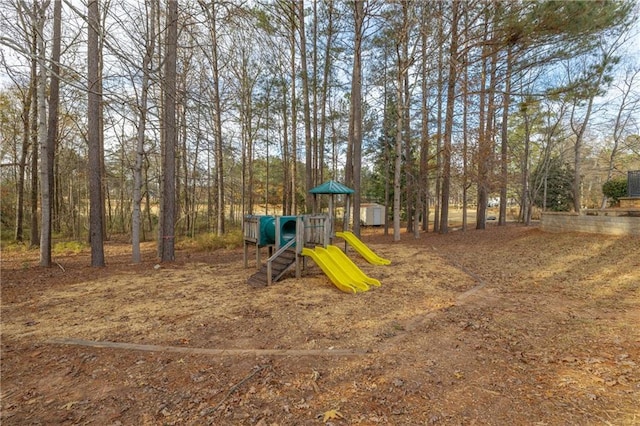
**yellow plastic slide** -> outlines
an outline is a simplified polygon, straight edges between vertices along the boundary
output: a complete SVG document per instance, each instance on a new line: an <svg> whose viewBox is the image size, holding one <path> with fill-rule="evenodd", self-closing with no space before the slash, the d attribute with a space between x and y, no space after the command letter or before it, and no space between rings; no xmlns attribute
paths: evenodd
<svg viewBox="0 0 640 426"><path fill-rule="evenodd" d="M370 286L380 287L381 285L380 281L376 279L369 277L338 247L334 245L329 245L326 250L332 255L332 257L338 261L345 271L349 273L349 275Z"/></svg>
<svg viewBox="0 0 640 426"><path fill-rule="evenodd" d="M366 260L371 264L380 265L387 265L392 264L390 260L383 258L379 256L375 253L354 234L348 230L344 232L336 232L336 237L342 238L356 250Z"/></svg>
<svg viewBox="0 0 640 426"><path fill-rule="evenodd" d="M309 257L314 260L323 271L330 279L337 288L344 292L350 293L354 293L368 290L370 288L367 285L354 279L347 274L332 257L328 251L321 247L317 247L313 250L303 247L301 254Z"/></svg>

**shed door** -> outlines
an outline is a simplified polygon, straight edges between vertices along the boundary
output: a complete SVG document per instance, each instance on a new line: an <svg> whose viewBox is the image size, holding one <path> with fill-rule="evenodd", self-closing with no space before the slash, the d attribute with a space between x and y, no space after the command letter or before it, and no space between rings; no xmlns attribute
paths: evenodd
<svg viewBox="0 0 640 426"><path fill-rule="evenodd" d="M372 225L381 225L382 223L382 209L378 207L374 207L376 208L372 208L373 212L373 221Z"/></svg>

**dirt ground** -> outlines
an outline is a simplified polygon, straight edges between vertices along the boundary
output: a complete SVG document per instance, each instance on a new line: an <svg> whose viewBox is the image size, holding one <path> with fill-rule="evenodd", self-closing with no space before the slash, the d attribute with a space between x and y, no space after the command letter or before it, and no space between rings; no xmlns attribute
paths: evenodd
<svg viewBox="0 0 640 426"><path fill-rule="evenodd" d="M394 262L389 266L370 266L351 250L348 255L369 275L382 281L382 287L354 295L339 292L310 260L302 278L289 277L266 288L254 288L246 284L256 265L244 270L241 249L199 253L179 251L177 262L157 267L152 243L145 246L145 262L132 265L127 245L108 243L106 268L89 268L89 252L55 257L56 266L47 270L38 266L37 252L2 253L1 286L1 425L49 424L148 425L514 425L640 425L640 239L586 234L550 234L514 225L442 235L425 234L417 241L407 234L397 243L377 229L362 238L374 251Z"/></svg>

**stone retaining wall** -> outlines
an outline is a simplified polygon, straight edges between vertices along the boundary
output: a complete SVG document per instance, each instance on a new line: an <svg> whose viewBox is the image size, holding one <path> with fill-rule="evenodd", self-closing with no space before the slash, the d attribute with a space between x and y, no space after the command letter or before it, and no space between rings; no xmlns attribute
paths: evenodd
<svg viewBox="0 0 640 426"><path fill-rule="evenodd" d="M619 199L620 208L623 209L640 209L640 197L624 197Z"/></svg>
<svg viewBox="0 0 640 426"><path fill-rule="evenodd" d="M541 222L541 230L549 232L583 232L616 235L629 235L640 236L640 212L632 211L623 212L619 211L613 211L588 211L580 214L564 212L546 212L542 213Z"/></svg>

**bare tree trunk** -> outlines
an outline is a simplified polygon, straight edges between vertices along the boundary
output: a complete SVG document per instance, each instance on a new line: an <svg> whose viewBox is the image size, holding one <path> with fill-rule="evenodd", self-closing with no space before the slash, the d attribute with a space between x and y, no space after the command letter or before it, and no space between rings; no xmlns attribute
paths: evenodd
<svg viewBox="0 0 640 426"><path fill-rule="evenodd" d="M16 207L16 215L15 240L21 242L23 241L25 187L26 173L26 163L29 150L31 134L31 125L30 121L32 102L36 92L35 86L37 69L35 60L32 60L31 75L30 77L29 88L24 97L22 114L21 115L23 127L22 146L18 168L17 198Z"/></svg>
<svg viewBox="0 0 640 426"><path fill-rule="evenodd" d="M467 216L468 210L468 191L470 187L469 178L469 160L468 155L469 151L468 112L468 107L467 103L468 97L468 74L466 66L465 69L465 80L464 85L465 85L463 97L463 150L462 154L463 158L462 199L462 231L466 231L468 228L468 220Z"/></svg>
<svg viewBox="0 0 640 426"><path fill-rule="evenodd" d="M503 105L501 131L501 166L500 209L498 225L506 226L507 204L508 170L508 124L510 101L511 81L512 59L512 47L508 46L507 51L505 77L505 86L503 98Z"/></svg>
<svg viewBox="0 0 640 426"><path fill-rule="evenodd" d="M239 88L239 112L241 124L242 158L241 179L241 195L242 217L246 214L252 214L255 201L254 198L254 174L253 170L254 148L254 132L252 122L253 118L252 97L255 80L251 80L249 73L249 59L243 50L240 60L240 69L236 71L240 83Z"/></svg>
<svg viewBox="0 0 640 426"><path fill-rule="evenodd" d="M389 111L390 98L388 93L388 69L388 50L385 48L383 52L384 63L383 64L384 75L383 94L383 137L382 141L383 145L384 165L384 205L385 209L384 226L384 234L385 236L389 235L389 221L390 201L391 161L392 155L390 143L388 143Z"/></svg>
<svg viewBox="0 0 640 426"><path fill-rule="evenodd" d="M271 87L272 87L270 83L266 92L266 103L267 107L265 113L265 124L266 128L265 131L266 135L265 146L266 150L265 173L265 194L264 198L265 214L269 214L269 204L270 200L269 195L270 185L269 187L270 179L270 154L269 150L270 144L270 125L271 127L270 117L271 105L270 101Z"/></svg>
<svg viewBox="0 0 640 426"><path fill-rule="evenodd" d="M313 187L313 174L315 173L313 165L311 126L310 102L309 95L309 83L307 57L307 50L305 29L304 4L304 0L296 0L296 6L297 12L293 11L297 16L299 37L300 37L301 75L302 88L303 94L303 107L305 134L305 164L306 168L305 179L305 207L306 213L310 213L313 208L313 197L309 196L309 192Z"/></svg>
<svg viewBox="0 0 640 426"><path fill-rule="evenodd" d="M427 51L428 35L425 27L421 32L422 39L421 46L421 87L422 91L421 104L421 135L420 168L421 193L422 205L422 231L428 232L430 215L429 208L430 201L429 200L430 193L429 188L430 183L429 174L429 167L428 163L430 147L429 132L428 90L427 81L428 72L427 65Z"/></svg>
<svg viewBox="0 0 640 426"><path fill-rule="evenodd" d="M530 203L530 157L530 128L529 117L525 109L524 118L524 153L522 174L523 172L522 197L521 205L522 207L522 219L524 224L528 226L531 224Z"/></svg>
<svg viewBox="0 0 640 426"><path fill-rule="evenodd" d="M177 0L169 0L167 4L167 31L164 63L163 94L163 128L165 144L163 160L163 193L161 214L163 218L161 236L162 240L160 257L162 262L171 262L175 260L175 228L176 198L175 175L176 161L175 157L177 141L176 116L176 94L177 42Z"/></svg>
<svg viewBox="0 0 640 426"><path fill-rule="evenodd" d="M199 134L195 139L196 146L195 147L194 158L191 170L191 185L189 185L187 180L185 184L185 191L190 194L189 217L188 226L185 227L190 237L195 237L197 230L197 222L199 201L196 190L198 187L198 171L200 147L202 142L202 139ZM185 141L187 137L186 132L187 127L186 122L186 116L183 120L183 137ZM200 114L198 114L198 128L200 123Z"/></svg>
<svg viewBox="0 0 640 426"><path fill-rule="evenodd" d="M581 187L582 177L581 175L582 171L581 162L582 164L582 149L585 131L592 111L595 95L591 95L587 101L587 110L584 119L578 126L574 126L573 113L571 123L576 136L574 146L574 177L572 186L573 198L573 207L575 212L580 212L582 201ZM597 83L596 87L599 87L602 79L602 74L600 74Z"/></svg>
<svg viewBox="0 0 640 426"><path fill-rule="evenodd" d="M329 82L332 59L331 50L333 46L334 30L333 18L334 14L334 0L327 0L327 6L328 10L327 37L325 52L323 72L323 81L321 98L320 129L320 134L317 151L318 153L318 179L315 183L319 184L324 181L324 159L325 139L327 123L327 116L326 112L329 89L330 82Z"/></svg>
<svg viewBox="0 0 640 426"><path fill-rule="evenodd" d="M312 3L312 71L312 103L313 109L312 114L312 160L311 187L313 188L319 184L319 177L321 174L321 168L322 158L319 149L320 144L319 137L319 119L318 115L319 105L318 101L319 87L318 35L318 28L319 24L318 13L318 2L314 1ZM311 212L317 212L317 197L310 197L308 193L305 196L310 198Z"/></svg>
<svg viewBox="0 0 640 426"><path fill-rule="evenodd" d="M216 156L215 156L217 179L217 235L222 236L225 231L225 200L224 167L223 141L222 134L222 120L221 116L222 112L220 96L220 82L218 60L218 55L217 36L216 23L214 23L214 44L213 48L214 52L213 68L214 78L214 105L216 113L214 119L215 126L214 128L215 134Z"/></svg>
<svg viewBox="0 0 640 426"><path fill-rule="evenodd" d="M37 91L34 86L33 99L33 103L31 111L31 147L32 151L31 162L31 189L30 198L31 204L30 247L38 247L40 243L40 239L38 215L39 184L38 173L39 154L38 131L38 112L40 100L39 101ZM37 78L31 83L37 86ZM36 63L36 59L33 59L33 63Z"/></svg>
<svg viewBox="0 0 640 426"><path fill-rule="evenodd" d="M186 128L183 124L185 111L183 107L183 101L181 83L177 81L178 77L176 74L176 149L175 198L175 210L174 223L176 224L174 228L174 235L178 235L180 231L177 224L182 222L183 226L182 234L186 233L189 219L189 210L190 196L188 192L188 158L186 132Z"/></svg>
<svg viewBox="0 0 640 426"><path fill-rule="evenodd" d="M87 115L88 125L89 173L90 207L90 221L91 267L101 267L105 265L103 241L103 222L104 218L102 205L103 201L102 190L102 163L100 115L102 95L99 88L101 88L99 67L100 63L99 41L100 33L100 13L98 0L90 0L87 7L88 31L87 57L88 69L87 73L88 85L88 111Z"/></svg>
<svg viewBox="0 0 640 426"><path fill-rule="evenodd" d="M296 6L292 3L291 8L290 24L291 24L290 32L291 56L290 60L291 74L291 150L290 154L291 156L289 166L290 166L291 192L289 214L297 215L297 92L296 88L297 84L296 61L296 30L298 23L295 18L296 14Z"/></svg>
<svg viewBox="0 0 640 426"><path fill-rule="evenodd" d="M364 17L364 2L357 1L353 3L354 9L354 54L351 84L351 98L349 120L348 150L351 152L350 159L347 165L349 176L347 183L354 191L352 198L352 213L353 231L356 235L360 235L361 174L362 137L362 47Z"/></svg>
<svg viewBox="0 0 640 426"><path fill-rule="evenodd" d="M619 151L620 145L622 138L623 132L630 120L632 120L632 113L640 101L640 98L636 97L630 101L628 96L632 95L633 87L636 87L637 78L640 74L640 69L637 68L627 74L624 83L624 87L622 90L622 98L615 118L612 135L613 142L613 146L610 153L607 166L607 173L606 182L611 179L615 165L616 157ZM607 197L603 195L601 207L603 210L607 204ZM629 111L626 116L622 116L627 110Z"/></svg>
<svg viewBox="0 0 640 426"><path fill-rule="evenodd" d="M148 109L147 105L149 88L150 75L153 56L155 49L155 30L156 0L151 0L147 4L150 9L147 15L147 21L148 29L146 37L146 48L142 63L142 69L143 73L141 87L141 96L139 104L139 117L136 148L136 158L133 172L134 178L133 197L132 228L132 260L135 264L141 262L140 239L142 224L141 206L142 198L142 170L145 152L144 146L146 127L146 121Z"/></svg>
<svg viewBox="0 0 640 426"><path fill-rule="evenodd" d="M405 214L407 223L406 228L408 234L414 232L414 219L416 202L414 170L414 162L412 153L411 130L410 98L409 77L409 64L412 62L409 56L409 46L411 27L410 16L410 2L402 2L403 16L403 20L401 46L403 62L403 77L404 107L403 128L401 131L403 136L404 154L405 196L406 210Z"/></svg>
<svg viewBox="0 0 640 426"><path fill-rule="evenodd" d="M468 113L469 109L468 105L469 99L469 75L468 52L465 52L464 64L464 75L462 99L463 109L462 125L463 127L463 142L462 157L463 165L462 188L462 231L466 231L468 228L468 220L467 216L468 210L468 191L471 185L469 182L470 178L469 173L469 148ZM465 40L466 37L468 26L465 26Z"/></svg>
<svg viewBox="0 0 640 426"><path fill-rule="evenodd" d="M49 104L47 138L47 166L49 201L49 234L48 238L49 242L49 264L51 257L51 233L53 228L54 218L54 199L55 195L54 174L55 155L58 136L59 97L60 79L61 35L62 8L62 4L59 0L54 2L53 25L53 32L51 62L51 74L49 92Z"/></svg>
<svg viewBox="0 0 640 426"><path fill-rule="evenodd" d="M587 109L584 117L581 123L576 126L574 122L574 113L577 106L574 104L572 111L570 123L576 137L574 145L574 177L572 186L573 198L573 207L575 212L580 212L582 203L581 185L582 179L582 169L581 165L582 161L582 147L586 130L592 111L595 98L604 78L605 71L610 61L609 55L605 54L601 64L598 68L597 79L590 91L587 101Z"/></svg>
<svg viewBox="0 0 640 426"><path fill-rule="evenodd" d="M32 100L32 105L30 113L30 133L32 155L31 158L31 191L30 195L31 207L30 240L30 247L38 247L40 240L38 218L38 188L39 184L38 179L38 170L39 148L38 137L38 118L39 102L45 102L39 99L37 91L38 78L37 74L38 66L37 52L38 46L38 32L36 15L37 13L38 5L35 1L33 4L32 29L32 41L31 50L32 54L31 63L31 73L30 88Z"/></svg>
<svg viewBox="0 0 640 426"><path fill-rule="evenodd" d="M449 72L447 88L447 103L445 123L445 129L443 145L443 173L441 206L440 231L443 234L448 232L448 212L450 191L451 171L451 159L452 139L453 121L455 97L455 88L457 76L458 34L458 16L459 2L454 0L452 4L452 9L451 34L449 54Z"/></svg>
<svg viewBox="0 0 640 426"><path fill-rule="evenodd" d="M290 162L292 161L290 153L289 136L289 130L288 119L289 115L287 99L288 99L288 94L286 88L283 89L282 98L282 148L283 172L282 181L284 186L282 204L282 210L284 215L289 215L291 212L292 184L293 180L290 176L291 171Z"/></svg>
<svg viewBox="0 0 640 426"><path fill-rule="evenodd" d="M213 118L214 128L214 142L216 177L216 204L217 226L216 232L218 236L222 236L225 231L225 199L224 170L224 159L222 131L222 112L220 90L220 71L218 37L218 15L217 8L219 4L215 2L207 3L203 0L199 0L200 6L206 13L209 23L209 33L211 45L210 60L212 71L212 84L213 104L214 114Z"/></svg>
<svg viewBox="0 0 640 426"><path fill-rule="evenodd" d="M443 136L442 127L443 118L442 116L443 110L442 105L444 81L444 21L444 2L438 2L438 39L440 46L438 49L438 61L437 116L436 154L436 167L434 217L434 232L438 231L440 227L441 178L442 174L442 140Z"/></svg>
<svg viewBox="0 0 640 426"><path fill-rule="evenodd" d="M153 228L154 226L151 208L151 201L149 179L149 167L150 167L148 159L146 152L145 154L143 163L144 179L143 177L144 193L145 206L144 213L144 217L146 217L147 224L148 228L148 232L153 232ZM142 239L146 240L145 228L144 224L144 220L142 220Z"/></svg>
<svg viewBox="0 0 640 426"><path fill-rule="evenodd" d="M52 174L49 173L50 166L49 143L48 139L46 89L47 81L47 70L45 46L43 37L45 18L45 13L49 3L47 0L40 7L37 13L38 41L38 58L39 70L37 90L39 99L38 108L38 137L40 145L40 180L41 214L40 253L40 266L47 267L51 267L51 184Z"/></svg>
<svg viewBox="0 0 640 426"><path fill-rule="evenodd" d="M394 233L393 238L394 241L400 241L401 237L400 232L401 200L401 172L402 140L403 142L402 134L404 113L403 88L403 67L398 57L397 82L397 113L396 136L394 154L394 167L393 190L393 229Z"/></svg>
<svg viewBox="0 0 640 426"><path fill-rule="evenodd" d="M29 144L29 123L28 118L24 119L22 147L18 165L17 197L16 204L16 217L14 237L17 242L23 242L24 212L25 184L26 162L28 154ZM27 101L30 105L23 108L23 116L28 117L30 108L31 101L29 100L32 96L29 90L25 98L25 104Z"/></svg>
<svg viewBox="0 0 640 426"><path fill-rule="evenodd" d="M489 17L487 15L485 22L481 70L481 80L479 108L478 162L477 191L476 229L486 229L486 211L488 202L489 184L489 164L491 152L491 130L488 125L489 119L489 108L487 106L487 89L486 85L487 65L489 49L488 32L488 21Z"/></svg>

